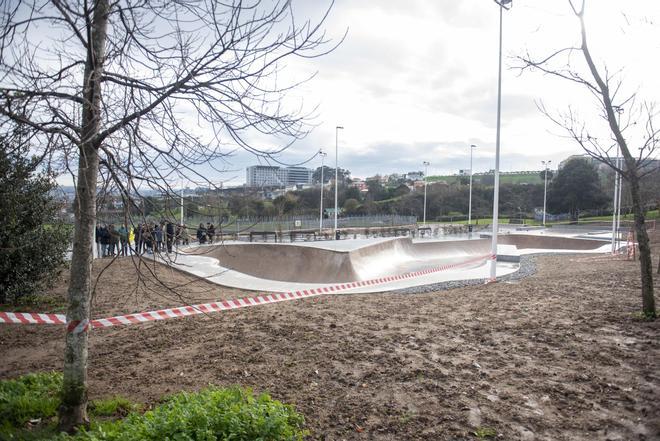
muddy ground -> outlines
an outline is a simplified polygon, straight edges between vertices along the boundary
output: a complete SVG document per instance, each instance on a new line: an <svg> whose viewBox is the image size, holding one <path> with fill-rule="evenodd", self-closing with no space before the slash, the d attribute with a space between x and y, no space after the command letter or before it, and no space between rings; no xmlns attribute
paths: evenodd
<svg viewBox="0 0 660 441"><path fill-rule="evenodd" d="M154 323L96 330L90 333L90 395L96 397L120 394L153 404L166 393L203 388L207 384L248 386L295 405L305 416L313 440L473 440L488 427L498 433L497 440L660 440L660 321L642 321L638 263L605 256L575 255L538 257L538 273L524 280L417 295L389 294L329 296ZM64 329L54 326L0 325L0 377L7 378L34 371L61 369ZM150 279L139 281L131 259L120 259L104 271L98 283L94 317L182 304L176 293ZM222 288L154 264L150 266L168 286L175 286L192 302L242 296L248 293ZM66 284L65 277L51 292L63 296ZM110 261L104 260L95 262L97 274Z"/></svg>

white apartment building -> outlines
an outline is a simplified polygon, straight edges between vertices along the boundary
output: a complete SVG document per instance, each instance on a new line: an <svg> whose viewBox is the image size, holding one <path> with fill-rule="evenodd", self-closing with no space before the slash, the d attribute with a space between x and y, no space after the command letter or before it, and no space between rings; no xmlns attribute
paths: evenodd
<svg viewBox="0 0 660 441"><path fill-rule="evenodd" d="M246 168L246 183L248 187L279 187L303 184L311 184L312 180L313 170L302 167L289 167L269 166L255 165Z"/></svg>

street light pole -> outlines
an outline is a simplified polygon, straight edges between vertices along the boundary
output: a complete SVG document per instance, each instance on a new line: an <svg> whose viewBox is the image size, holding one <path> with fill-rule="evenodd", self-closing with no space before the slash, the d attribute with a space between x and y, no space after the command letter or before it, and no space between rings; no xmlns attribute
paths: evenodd
<svg viewBox="0 0 660 441"><path fill-rule="evenodd" d="M183 226L184 224L184 182L182 178L181 187L181 192L180 197L181 201L180 214L180 225Z"/></svg>
<svg viewBox="0 0 660 441"><path fill-rule="evenodd" d="M319 150L319 154L321 157L321 177L320 184L321 182L320 197L320 208L319 229L319 234L322 234L323 222L323 202L324 180L324 159L327 154L321 150Z"/></svg>
<svg viewBox="0 0 660 441"><path fill-rule="evenodd" d="M492 237L490 263L490 276L489 281L492 282L496 281L497 274L496 273L497 257L498 229L499 180L500 148L501 116L501 94L502 72L502 50L503 10L512 7L507 5L511 5L512 0L495 0L499 7L499 45L498 68L497 116L496 135L496 151L494 177L493 215Z"/></svg>
<svg viewBox="0 0 660 441"><path fill-rule="evenodd" d="M338 205L338 134L339 130L345 128L342 126L336 126L335 161L335 197L334 204L335 202L334 219L334 224L333 235L336 240L337 237L337 227Z"/></svg>
<svg viewBox="0 0 660 441"><path fill-rule="evenodd" d="M423 161L423 165L425 166L424 179L424 200L423 221L424 226L426 224L426 220L427 198L427 175L428 167L430 163L426 161Z"/></svg>
<svg viewBox="0 0 660 441"><path fill-rule="evenodd" d="M471 211L472 195L473 173L473 149L477 147L476 145L472 144L470 146L470 169L469 192L469 203L468 222L468 226L471 225Z"/></svg>
<svg viewBox="0 0 660 441"><path fill-rule="evenodd" d="M546 218L547 196L547 173L549 164L553 161L542 161L542 165L543 164L545 169L544 176L544 194L543 215L543 225L545 228L546 224Z"/></svg>

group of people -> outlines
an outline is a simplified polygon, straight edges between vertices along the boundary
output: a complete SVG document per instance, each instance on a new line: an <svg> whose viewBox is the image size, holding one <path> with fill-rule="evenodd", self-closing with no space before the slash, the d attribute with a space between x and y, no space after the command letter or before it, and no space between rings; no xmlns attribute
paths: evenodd
<svg viewBox="0 0 660 441"><path fill-rule="evenodd" d="M95 239L97 247L97 257L127 256L134 253L140 255L146 253L164 252L173 253L173 246L188 245L190 239L187 225L177 225L169 221L163 221L159 223L144 223L128 228L124 225L117 228L112 224L96 226Z"/></svg>
<svg viewBox="0 0 660 441"><path fill-rule="evenodd" d="M200 223L198 230L197 228L196 236L198 240L199 244L212 243L214 242L215 234L215 226L211 223L207 223L205 227L203 223Z"/></svg>
<svg viewBox="0 0 660 441"><path fill-rule="evenodd" d="M123 225L117 229L112 223L107 225L99 226L96 227L95 236L95 240L97 247L97 256L102 257L116 256L120 255L123 256L128 255L128 251L129 245L134 238L134 233L133 229L129 230Z"/></svg>

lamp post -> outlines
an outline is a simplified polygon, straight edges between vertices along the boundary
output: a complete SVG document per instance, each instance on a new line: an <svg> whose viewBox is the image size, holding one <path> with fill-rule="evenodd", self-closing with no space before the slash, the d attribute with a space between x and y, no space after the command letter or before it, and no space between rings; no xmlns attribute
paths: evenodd
<svg viewBox="0 0 660 441"><path fill-rule="evenodd" d="M423 161L423 165L425 166L424 177L424 200L423 219L423 223L425 226L426 222L426 218L427 200L427 175L428 167L430 163L426 161Z"/></svg>
<svg viewBox="0 0 660 441"><path fill-rule="evenodd" d="M502 72L502 51L503 9L511 9L512 0L494 0L499 7L499 45L498 68L497 116L496 131L496 150L494 178L493 214L492 237L490 263L490 282L496 281L497 250L498 236L498 215L499 193L499 175L500 153L501 112L501 94Z"/></svg>
<svg viewBox="0 0 660 441"><path fill-rule="evenodd" d="M334 225L333 234L335 239L337 239L337 227L338 205L338 135L338 131L345 128L342 126L336 126L335 161L335 197L334 204L335 202L334 219Z"/></svg>
<svg viewBox="0 0 660 441"><path fill-rule="evenodd" d="M470 148L470 169L469 192L469 203L468 222L468 226L472 225L471 224L471 210L472 194L473 172L473 151L477 146L471 143Z"/></svg>
<svg viewBox="0 0 660 441"><path fill-rule="evenodd" d="M324 158L328 154L319 149L319 154L321 157L321 177L320 184L321 182L320 197L320 208L319 229L319 234L321 234L323 226L323 202L324 180Z"/></svg>
<svg viewBox="0 0 660 441"><path fill-rule="evenodd" d="M543 215L543 225L545 228L546 224L546 218L547 196L547 177L548 167L552 161L548 160L550 161L542 161L545 170L544 175L544 194Z"/></svg>

